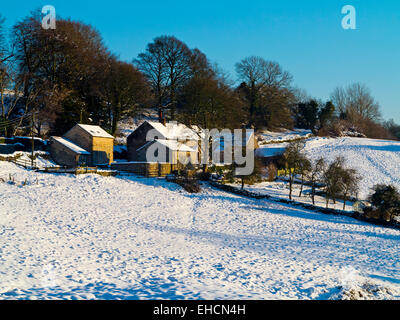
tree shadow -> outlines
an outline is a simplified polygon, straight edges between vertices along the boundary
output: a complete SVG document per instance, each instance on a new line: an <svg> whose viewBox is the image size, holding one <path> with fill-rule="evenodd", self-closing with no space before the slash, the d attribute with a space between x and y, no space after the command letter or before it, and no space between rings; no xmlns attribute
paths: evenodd
<svg viewBox="0 0 400 320"><path fill-rule="evenodd" d="M27 290L16 289L6 292L0 294L0 299L24 300L33 298L41 300L81 300L79 299L92 300L179 300L188 299L184 296L189 294L192 299L200 299L200 293L192 292L183 294L182 289L177 287L177 283L173 281L167 283L165 279L157 278L151 278L149 279L140 279L137 283L127 287L119 288L115 283L99 282L90 283L85 285L68 287L67 291L64 287L57 286L53 287L43 287L27 289Z"/></svg>

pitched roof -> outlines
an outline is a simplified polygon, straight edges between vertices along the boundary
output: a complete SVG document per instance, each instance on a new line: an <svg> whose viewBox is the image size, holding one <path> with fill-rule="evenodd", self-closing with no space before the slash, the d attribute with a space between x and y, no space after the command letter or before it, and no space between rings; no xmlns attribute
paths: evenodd
<svg viewBox="0 0 400 320"><path fill-rule="evenodd" d="M164 139L173 140L181 139L194 140L200 140L199 134L192 129L183 124L175 122L167 122L166 125L156 121L147 121L152 127L162 134Z"/></svg>
<svg viewBox="0 0 400 320"><path fill-rule="evenodd" d="M174 140L163 140L157 139L156 141L162 145L166 146L167 147L171 150L177 151L192 152L196 152L197 150L197 148L195 147L191 147L178 141Z"/></svg>
<svg viewBox="0 0 400 320"><path fill-rule="evenodd" d="M141 147L136 150L139 151L144 148L156 142L174 151L193 152L197 152L197 148L195 147L191 147L183 143L176 140L171 140L157 139L153 141L150 141Z"/></svg>
<svg viewBox="0 0 400 320"><path fill-rule="evenodd" d="M84 149L75 144L71 141L65 138L52 136L52 138L74 152L78 154L83 154L90 155L90 153Z"/></svg>
<svg viewBox="0 0 400 320"><path fill-rule="evenodd" d="M114 138L113 136L109 134L103 129L100 126L94 125L78 124L79 128L80 127L90 134L95 137Z"/></svg>

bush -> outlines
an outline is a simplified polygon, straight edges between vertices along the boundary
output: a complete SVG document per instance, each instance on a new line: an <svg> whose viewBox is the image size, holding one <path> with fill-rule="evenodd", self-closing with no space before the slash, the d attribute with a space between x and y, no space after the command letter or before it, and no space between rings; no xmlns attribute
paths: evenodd
<svg viewBox="0 0 400 320"><path fill-rule="evenodd" d="M197 179L201 181L209 181L211 177L211 173L207 171L205 172L202 171L202 172L197 173Z"/></svg>
<svg viewBox="0 0 400 320"><path fill-rule="evenodd" d="M201 188L197 180L191 179L184 179L182 180L178 180L177 183L183 187L187 192L192 193L199 193L201 190Z"/></svg>
<svg viewBox="0 0 400 320"><path fill-rule="evenodd" d="M400 216L400 194L396 187L389 185L384 185L380 184L373 188L374 192L369 198L369 200L372 205L379 213L379 219L390 221L396 216Z"/></svg>
<svg viewBox="0 0 400 320"><path fill-rule="evenodd" d="M278 170L276 165L272 162L268 164L267 167L268 179L267 177L268 182L272 182L276 180L278 174Z"/></svg>

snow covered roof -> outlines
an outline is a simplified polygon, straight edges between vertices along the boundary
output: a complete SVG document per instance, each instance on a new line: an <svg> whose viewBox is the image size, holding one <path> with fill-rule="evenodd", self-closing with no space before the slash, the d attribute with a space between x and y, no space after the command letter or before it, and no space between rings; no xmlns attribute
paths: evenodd
<svg viewBox="0 0 400 320"><path fill-rule="evenodd" d="M156 142L174 151L193 152L197 152L197 148L195 147L191 147L183 143L176 140L172 140L156 139L147 143L141 147L136 150L139 151L144 148L155 142Z"/></svg>
<svg viewBox="0 0 400 320"><path fill-rule="evenodd" d="M166 146L167 147L171 150L178 151L191 152L195 152L197 151L196 147L191 147L178 141L174 140L165 140L157 139L156 141L162 145Z"/></svg>
<svg viewBox="0 0 400 320"><path fill-rule="evenodd" d="M165 125L159 122L155 121L145 121L149 124L155 129L162 134L164 139L175 140L179 139L196 140L200 140L199 133L198 135L195 131L183 124L175 122L167 122ZM200 128L199 131L200 133Z"/></svg>
<svg viewBox="0 0 400 320"><path fill-rule="evenodd" d="M71 150L78 154L83 154L90 155L90 153L84 149L75 144L71 141L65 138L52 136L52 138L66 147Z"/></svg>
<svg viewBox="0 0 400 320"><path fill-rule="evenodd" d="M99 126L95 125L78 124L78 126L85 130L86 131L90 134L95 137L114 138L113 136L109 134Z"/></svg>

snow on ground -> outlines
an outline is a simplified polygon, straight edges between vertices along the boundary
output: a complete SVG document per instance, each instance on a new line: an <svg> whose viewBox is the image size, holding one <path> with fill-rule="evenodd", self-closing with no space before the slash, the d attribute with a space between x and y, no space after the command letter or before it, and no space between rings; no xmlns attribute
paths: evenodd
<svg viewBox="0 0 400 320"><path fill-rule="evenodd" d="M279 131L269 131L265 130L256 134L260 145L275 143L280 143L293 140L295 139L308 138L312 136L312 132L311 130L301 129L287 130L289 129L283 129Z"/></svg>
<svg viewBox="0 0 400 320"><path fill-rule="evenodd" d="M371 188L377 183L392 184L400 189L400 141L379 140L362 138L343 137L345 138L315 138L308 140L304 151L313 159L317 159L322 157L329 162L334 160L338 156L343 156L347 161L347 166L356 169L363 179L360 185L360 191L359 198L364 199L372 192Z"/></svg>
<svg viewBox="0 0 400 320"><path fill-rule="evenodd" d="M279 180L272 182L266 182L268 181L252 184L254 185L245 185L244 189L251 192L262 195L270 195L270 196L282 199L289 199L289 183L285 181L280 181ZM301 202L307 204L312 204L311 193L311 187L304 185L302 195L303 196L299 197L301 184L293 184L292 200L297 202ZM315 195L315 206L326 208L326 202L325 197ZM329 208L340 210L343 210L343 200L337 200L335 205L331 200L329 203ZM353 211L353 202L349 201L346 201L346 206L345 211ZM236 183L234 184L228 184L238 188L242 187L240 183Z"/></svg>
<svg viewBox="0 0 400 320"><path fill-rule="evenodd" d="M399 245L400 231L372 225L342 216L331 216L262 200L249 199L205 187L200 194L187 194L178 186L164 180L140 178L134 176L104 177L96 175L45 174L27 171L7 162L0 162L0 174L14 173L16 181L28 180L27 187L0 182L0 299L73 299L77 298L96 299L319 299L341 298L352 288L362 290L369 284L380 288L378 297L400 299L400 256Z"/></svg>
<svg viewBox="0 0 400 320"><path fill-rule="evenodd" d="M57 166L57 164L53 161L49 159L49 153L48 153L44 151L35 151L35 155L37 156L35 160L36 166L40 168ZM17 159L20 161L26 161L28 164L31 160L31 152L17 151L12 154L0 154L0 156L5 157L14 157L18 155L20 155L21 156ZM1 175L1 170L0 172L0 177Z"/></svg>
<svg viewBox="0 0 400 320"><path fill-rule="evenodd" d="M288 145L289 144L285 142L283 143L278 143L262 145L261 147L255 150L255 155L258 157L266 157L264 158L271 157L281 155L284 153Z"/></svg>
<svg viewBox="0 0 400 320"><path fill-rule="evenodd" d="M119 121L115 141L116 144L126 145L127 139L128 136L141 125L144 120L157 121L158 119L158 111L150 109L145 109L139 114L135 117L130 117L126 119Z"/></svg>

